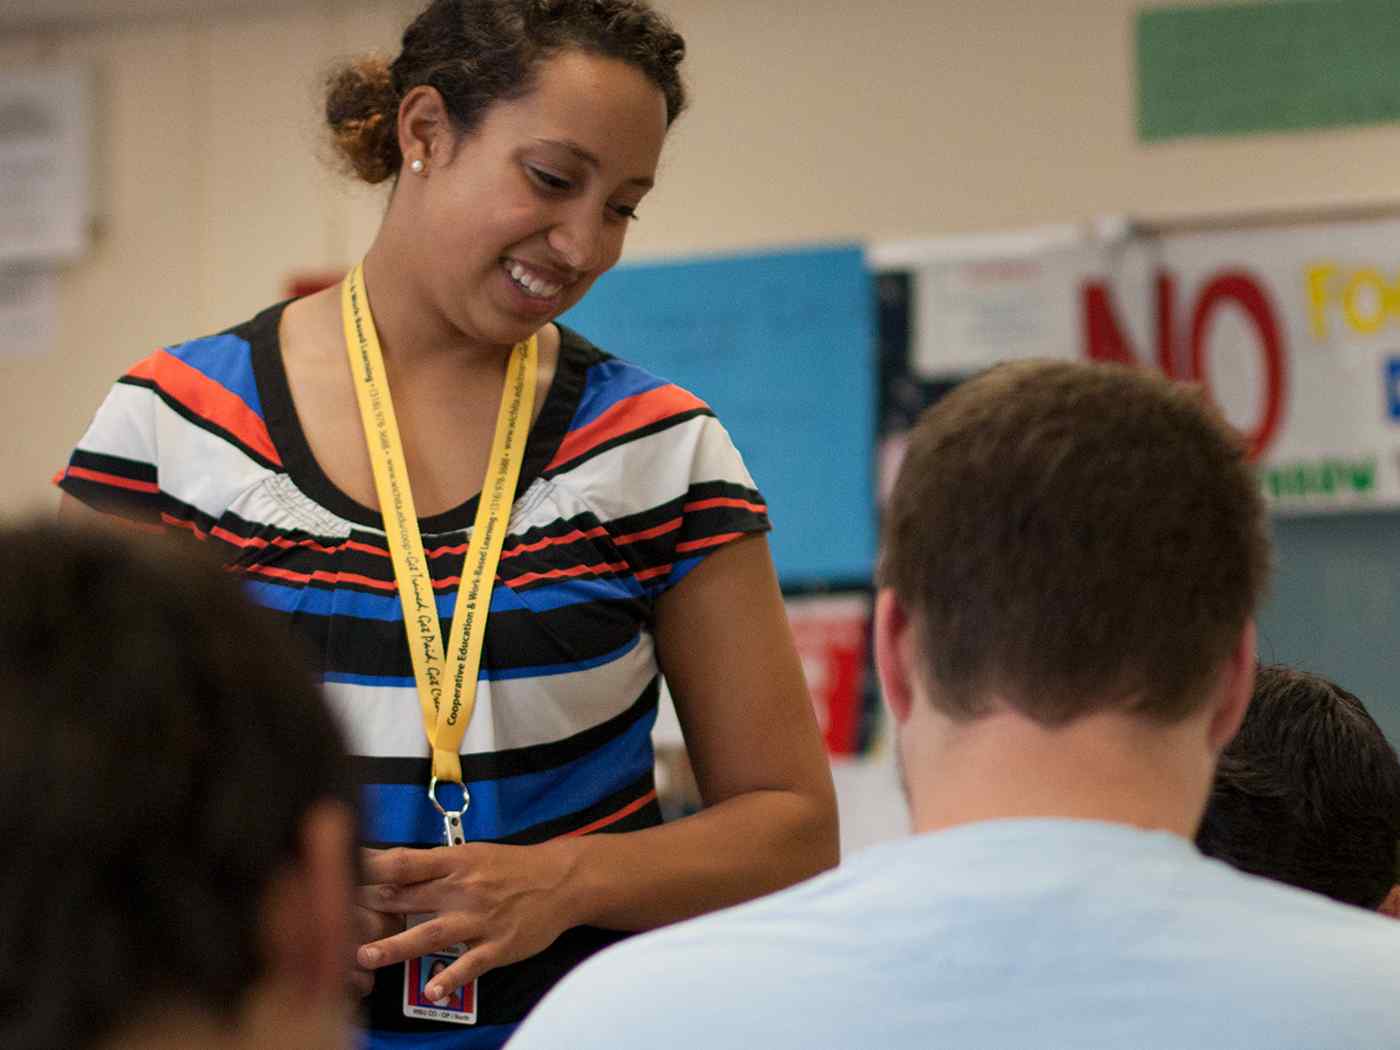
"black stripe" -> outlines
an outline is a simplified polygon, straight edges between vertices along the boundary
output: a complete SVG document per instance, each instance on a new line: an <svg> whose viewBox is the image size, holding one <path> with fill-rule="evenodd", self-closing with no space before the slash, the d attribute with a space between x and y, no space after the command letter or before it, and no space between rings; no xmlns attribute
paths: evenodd
<svg viewBox="0 0 1400 1050"><path fill-rule="evenodd" d="M553 478L570 471L601 454L612 449L654 434L659 433L695 418L708 416L713 418L714 414L707 406L685 411L647 425L626 432L590 448L579 455L545 472L541 476L545 478Z"/></svg>
<svg viewBox="0 0 1400 1050"><path fill-rule="evenodd" d="M233 446L249 458L270 471L280 472L282 468L276 463L246 444L232 432L195 412L172 394L163 389L156 381L142 377L122 376L116 383L151 390L170 408L188 422Z"/></svg>
<svg viewBox="0 0 1400 1050"><path fill-rule="evenodd" d="M66 476L59 481L59 489L85 505L103 513L144 524L161 525L162 496L158 493L138 492L72 476Z"/></svg>
<svg viewBox="0 0 1400 1050"><path fill-rule="evenodd" d="M79 448L74 450L70 458L70 466L102 472L135 481L154 484L158 482L157 469L154 464L119 456L88 451Z"/></svg>
<svg viewBox="0 0 1400 1050"><path fill-rule="evenodd" d="M649 770L643 777L585 809L530 827L499 840L502 844L529 845L547 841L606 818L655 790L654 772ZM644 806L593 833L616 833L641 829L662 824L660 808L654 797Z"/></svg>
<svg viewBox="0 0 1400 1050"><path fill-rule="evenodd" d="M505 671L534 667L546 668L598 659L629 644L643 627L650 607L642 598L613 601L593 601L540 612L528 610L492 611L487 621L482 660L488 671ZM378 677L410 677L414 670L402 620L354 619L342 613L330 616L301 611L288 612L269 607L269 612L313 645L321 657L317 673L322 676L340 674ZM277 581L250 573L247 577L276 587ZM443 638L450 637L450 624L442 619ZM397 595L380 593L380 597L397 602ZM324 585L331 592L348 590L343 584L338 588ZM298 585L289 588L299 594L309 589Z"/></svg>
<svg viewBox="0 0 1400 1050"><path fill-rule="evenodd" d="M554 769L584 757L623 734L638 721L655 711L659 694L659 678L654 677L639 698L625 711L605 721L559 741L483 754L461 756L462 778L468 782L502 778ZM359 782L366 784L426 784L431 772L429 759L355 756L351 759ZM589 822L581 821L569 827Z"/></svg>

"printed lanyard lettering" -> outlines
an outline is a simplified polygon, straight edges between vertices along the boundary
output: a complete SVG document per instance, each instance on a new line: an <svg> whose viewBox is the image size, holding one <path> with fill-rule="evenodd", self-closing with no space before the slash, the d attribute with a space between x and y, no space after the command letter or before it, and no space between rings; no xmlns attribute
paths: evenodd
<svg viewBox="0 0 1400 1050"><path fill-rule="evenodd" d="M342 315L347 349L406 628L425 732L432 751L432 771L428 794L444 821L444 835L449 845L463 842L462 819L470 800L464 784L462 811L448 814L435 797L439 781L462 784L459 750L475 708L477 679L492 588L519 477L533 406L538 365L537 337L513 346L484 482L459 584L448 644L444 647L432 581L426 560L380 346L363 282L363 264L357 265L342 284Z"/></svg>

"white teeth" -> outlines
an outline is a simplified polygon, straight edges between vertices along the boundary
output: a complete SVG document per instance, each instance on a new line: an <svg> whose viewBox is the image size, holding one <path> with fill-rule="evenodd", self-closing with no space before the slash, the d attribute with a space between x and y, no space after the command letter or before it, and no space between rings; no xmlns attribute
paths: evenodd
<svg viewBox="0 0 1400 1050"><path fill-rule="evenodd" d="M532 295L541 298L548 298L557 294L563 288L561 284L552 283L532 275L520 262L512 260L506 268L509 274L520 288Z"/></svg>

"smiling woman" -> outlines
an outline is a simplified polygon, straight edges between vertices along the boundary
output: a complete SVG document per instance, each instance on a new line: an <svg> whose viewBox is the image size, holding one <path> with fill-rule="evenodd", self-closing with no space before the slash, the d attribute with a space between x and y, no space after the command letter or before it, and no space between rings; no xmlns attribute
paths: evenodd
<svg viewBox="0 0 1400 1050"><path fill-rule="evenodd" d="M681 36L640 0L437 0L407 28L396 60L355 60L328 82L326 118L348 168L365 181L394 183L374 245L343 286L270 308L236 329L159 351L136 366L110 393L60 479L69 515L91 510L207 542L309 646L349 737L366 795L362 941L351 977L368 996L370 1046L497 1047L542 994L583 958L621 937L741 901L809 876L837 859L831 782L767 551L767 507L722 426L694 395L611 356L556 322L620 256L627 230L652 184L669 126L684 107ZM675 700L706 808L663 827L656 802L649 734L663 671ZM434 974L425 957L456 959Z"/></svg>

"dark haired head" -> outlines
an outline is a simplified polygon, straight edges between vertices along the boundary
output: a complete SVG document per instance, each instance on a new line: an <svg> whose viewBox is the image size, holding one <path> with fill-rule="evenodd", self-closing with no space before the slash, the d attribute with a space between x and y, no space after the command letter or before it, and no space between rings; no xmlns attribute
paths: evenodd
<svg viewBox="0 0 1400 1050"><path fill-rule="evenodd" d="M625 62L641 71L665 95L668 126L685 107L686 98L678 67L685 54L684 40L665 19L642 0L433 0L404 31L401 54L390 63L381 58L359 58L334 71L329 79L325 113L338 149L361 180L374 183L396 176L402 164L396 125L399 103L410 89L424 84L437 89L461 133L473 132L492 103L523 97L533 89L539 62L565 50L578 50Z"/></svg>
<svg viewBox="0 0 1400 1050"><path fill-rule="evenodd" d="M259 913L272 878L297 861L303 821L314 804L330 798L353 808L354 794L337 727L304 669L302 654L241 595L234 579L182 550L136 544L107 532L85 533L50 524L0 530L0 837L7 853L0 875L0 1046L83 1048L172 1003L231 1020L264 968ZM65 973L77 977L74 991L54 987Z"/></svg>
<svg viewBox="0 0 1400 1050"><path fill-rule="evenodd" d="M1203 689L1239 641L1265 584L1270 553L1262 501L1239 438L1198 392L1145 370L1064 362L1028 361L999 366L957 388L928 411L914 430L885 517L882 576L917 625L931 696L953 718L976 718L1001 701L1042 725L1055 726L1130 700L1134 711L1161 722L1181 718L1203 701Z"/></svg>
<svg viewBox="0 0 1400 1050"><path fill-rule="evenodd" d="M1240 730L1221 758L1208 807L1196 840L1201 850L1238 868L1369 909L1377 909L1397 880L1397 846L1400 842L1400 765L1396 753L1357 697L1324 678L1285 667L1260 668L1250 706Z"/></svg>

